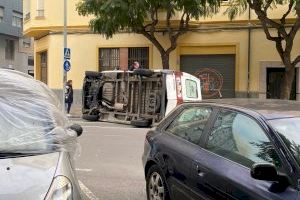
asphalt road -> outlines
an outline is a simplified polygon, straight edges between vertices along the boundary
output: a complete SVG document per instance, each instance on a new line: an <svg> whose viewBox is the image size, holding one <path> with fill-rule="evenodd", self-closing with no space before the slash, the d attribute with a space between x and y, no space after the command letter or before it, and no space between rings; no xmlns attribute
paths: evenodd
<svg viewBox="0 0 300 200"><path fill-rule="evenodd" d="M76 169L80 185L84 193L88 196L90 200L146 200L145 187L145 183L141 158L143 151L145 136L147 129L138 129L130 126L106 123L83 122L74 120L83 126L84 130L83 135L78 139L81 146L81 154L76 161Z"/></svg>

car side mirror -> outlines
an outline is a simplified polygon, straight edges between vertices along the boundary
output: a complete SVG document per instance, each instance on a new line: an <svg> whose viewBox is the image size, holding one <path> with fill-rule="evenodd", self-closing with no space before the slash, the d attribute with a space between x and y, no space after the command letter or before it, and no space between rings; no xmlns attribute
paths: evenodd
<svg viewBox="0 0 300 200"><path fill-rule="evenodd" d="M270 192L277 193L284 192L290 184L290 182L288 176L284 174L279 173L274 165L269 163L256 163L258 164L254 164L251 169L251 177L258 180L273 181L269 189Z"/></svg>
<svg viewBox="0 0 300 200"><path fill-rule="evenodd" d="M267 163L256 163L258 164L254 164L251 169L251 177L258 180L272 181L276 181L278 176L278 173L276 168L273 164Z"/></svg>
<svg viewBox="0 0 300 200"><path fill-rule="evenodd" d="M77 133L77 137L81 136L83 132L83 129L81 125L77 124L74 124L69 127L69 128Z"/></svg>

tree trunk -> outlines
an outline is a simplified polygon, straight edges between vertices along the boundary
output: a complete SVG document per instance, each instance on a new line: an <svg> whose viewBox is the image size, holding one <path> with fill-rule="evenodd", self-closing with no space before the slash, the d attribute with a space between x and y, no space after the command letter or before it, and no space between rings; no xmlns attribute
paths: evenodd
<svg viewBox="0 0 300 200"><path fill-rule="evenodd" d="M162 54L161 52L161 57L162 61L163 69L169 69L169 53L163 52Z"/></svg>
<svg viewBox="0 0 300 200"><path fill-rule="evenodd" d="M281 86L280 98L285 100L289 100L291 95L291 91L292 89L293 83L295 76L295 66L293 64L289 64L285 66L285 73L284 75L282 87Z"/></svg>

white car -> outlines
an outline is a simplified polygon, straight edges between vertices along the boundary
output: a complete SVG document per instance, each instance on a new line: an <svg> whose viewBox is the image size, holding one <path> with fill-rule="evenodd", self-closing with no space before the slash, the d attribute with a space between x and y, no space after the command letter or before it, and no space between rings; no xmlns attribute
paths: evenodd
<svg viewBox="0 0 300 200"><path fill-rule="evenodd" d="M68 120L63 112L62 113L57 99L53 92L44 84L25 74L16 71L4 69L0 69L0 178L0 200L51 200L55 199L66 200L80 200L84 198L81 192L75 172L73 158L77 151L77 137L82 134L82 128L78 125L69 125Z"/></svg>
<svg viewBox="0 0 300 200"><path fill-rule="evenodd" d="M82 110L84 119L91 121L95 121L99 120L104 121L130 124L139 127L147 127L159 122L178 105L183 102L198 101L202 100L200 80L194 76L183 72L178 72L170 70L156 70L139 69L132 71L123 71L117 70L113 71L93 72L86 72L83 88L83 106Z"/></svg>

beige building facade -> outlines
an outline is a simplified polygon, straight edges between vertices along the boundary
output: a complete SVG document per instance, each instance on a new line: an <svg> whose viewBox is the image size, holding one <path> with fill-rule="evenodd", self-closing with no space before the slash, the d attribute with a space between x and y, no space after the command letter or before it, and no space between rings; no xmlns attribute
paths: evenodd
<svg viewBox="0 0 300 200"><path fill-rule="evenodd" d="M218 98L219 94L215 91L220 90L223 97L242 97L277 98L282 74L284 69L274 43L267 40L257 18L253 12L246 12L233 21L229 20L227 16L223 14L228 5L224 4L219 15L197 21L192 21L193 30L184 35L179 39L177 49L170 54L170 65L172 69L188 72L201 78L204 96L208 98ZM85 71L98 71L117 68L126 70L133 61L138 60L144 68L157 69L163 68L159 52L151 42L141 35L130 33L120 33L109 39L99 35L91 33L88 26L89 21L93 17L83 17L78 15L76 11L76 5L78 1L69 1L68 8L68 46L71 50L71 62L72 66L67 78L73 80L77 96L75 101L80 104L80 93ZM63 0L24 0L24 34L35 38L34 52L35 56L35 77L46 83L55 91L61 91L62 87L63 59ZM300 85L299 78L300 70L298 69L292 98L300 100ZM293 58L300 54L300 32L294 41ZM269 14L275 19L279 19L286 7L278 7ZM157 37L165 47L169 46L167 35L163 33L157 33ZM293 14L288 18L288 22L293 22Z"/></svg>

